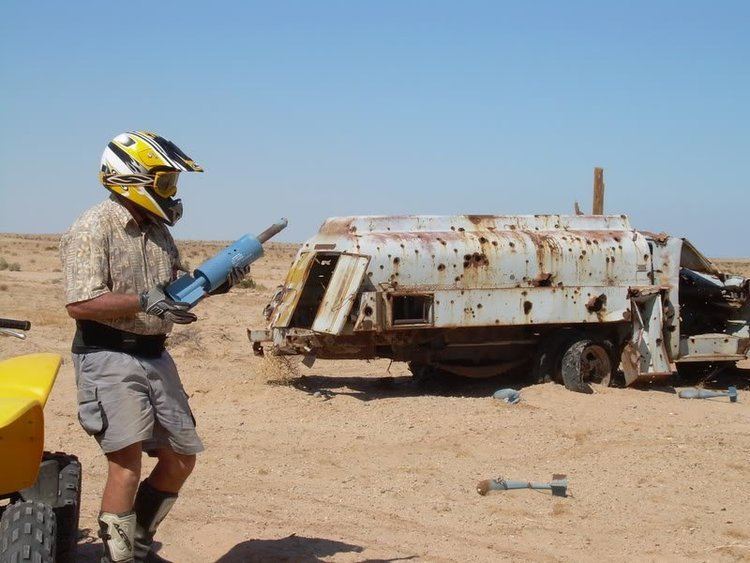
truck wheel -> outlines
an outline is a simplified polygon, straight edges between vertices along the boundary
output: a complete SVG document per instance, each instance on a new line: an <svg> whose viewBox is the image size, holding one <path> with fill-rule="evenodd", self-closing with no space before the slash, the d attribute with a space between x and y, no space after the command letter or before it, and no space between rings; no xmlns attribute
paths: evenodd
<svg viewBox="0 0 750 563"><path fill-rule="evenodd" d="M51 563L55 562L56 530L56 524L55 515L51 506L37 502L17 502L9 505L5 510L0 521L0 561L15 562L30 561L42 563Z"/></svg>
<svg viewBox="0 0 750 563"><path fill-rule="evenodd" d="M609 387L612 379L614 368L614 363L612 359L612 347L607 341L597 341L590 339L580 339L569 345L562 356L561 367L561 373L564 384L567 389L578 392L590 394L594 392L588 383L592 382Z"/></svg>
<svg viewBox="0 0 750 563"><path fill-rule="evenodd" d="M562 384L561 367L561 358L570 343L580 338L580 334L571 333L571 331L558 331L545 339L539 344L533 359L532 374L533 381L537 383L545 383L554 381Z"/></svg>

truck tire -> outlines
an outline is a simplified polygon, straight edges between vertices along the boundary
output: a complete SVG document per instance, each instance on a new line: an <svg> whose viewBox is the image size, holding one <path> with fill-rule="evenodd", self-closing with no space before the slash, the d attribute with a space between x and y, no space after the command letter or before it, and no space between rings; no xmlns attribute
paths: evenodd
<svg viewBox="0 0 750 563"><path fill-rule="evenodd" d="M561 365L561 374L565 387L572 391L589 394L594 393L589 383L598 383L608 387L612 380L615 369L612 351L612 345L607 341L598 341L587 337L573 342L568 346L562 356Z"/></svg>
<svg viewBox="0 0 750 563"><path fill-rule="evenodd" d="M31 487L20 492L20 496L24 501L39 502L52 507L56 517L56 561L66 563L75 561L78 535L82 470L80 462L75 456L59 452L45 452L41 463L37 482Z"/></svg>
<svg viewBox="0 0 750 563"><path fill-rule="evenodd" d="M11 563L27 561L37 563L53 563L55 559L56 535L56 520L52 507L43 503L26 501L11 504L6 508L0 520L0 561Z"/></svg>
<svg viewBox="0 0 750 563"><path fill-rule="evenodd" d="M533 358L533 363L531 372L534 383L544 383L553 382L562 383L561 366L561 362L562 356L569 345L574 341L581 338L581 334L573 332L561 330L554 333L543 340L538 346Z"/></svg>

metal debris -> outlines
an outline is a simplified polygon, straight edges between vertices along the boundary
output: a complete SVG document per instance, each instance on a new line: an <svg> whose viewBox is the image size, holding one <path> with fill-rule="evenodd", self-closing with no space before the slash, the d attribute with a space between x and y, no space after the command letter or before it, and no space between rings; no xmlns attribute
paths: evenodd
<svg viewBox="0 0 750 563"><path fill-rule="evenodd" d="M703 389L699 389L693 388L680 390L678 394L679 397L685 399L707 399L728 397L732 403L737 402L738 396L736 387L731 386L725 391L718 391Z"/></svg>
<svg viewBox="0 0 750 563"><path fill-rule="evenodd" d="M498 399L510 404L516 404L520 402L520 392L514 389L508 388L503 389L499 389L493 394L493 398Z"/></svg>
<svg viewBox="0 0 750 563"><path fill-rule="evenodd" d="M483 496L487 494L491 491L501 491L521 489L546 490L551 490L553 496L566 497L568 485L567 476L563 474L553 474L551 481L546 483L512 480L508 480L501 478L484 480L479 482L476 488L478 493Z"/></svg>

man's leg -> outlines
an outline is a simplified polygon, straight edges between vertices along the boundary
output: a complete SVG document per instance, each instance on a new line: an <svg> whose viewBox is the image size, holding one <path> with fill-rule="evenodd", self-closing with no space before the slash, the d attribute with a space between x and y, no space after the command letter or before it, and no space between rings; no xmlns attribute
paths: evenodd
<svg viewBox="0 0 750 563"><path fill-rule="evenodd" d="M106 454L108 462L108 476L102 497L101 510L99 517L100 530L99 534L104 544L105 555L102 561L121 562L128 562L133 561L133 554L136 522L136 518L133 506L134 499L140 478L142 450L140 441L117 451Z"/></svg>
<svg viewBox="0 0 750 563"><path fill-rule="evenodd" d="M182 486L193 470L196 460L196 454L188 455L180 454L175 452L170 448L160 448L154 451L158 461L148 478L149 484L158 490L170 493L178 493Z"/></svg>
<svg viewBox="0 0 750 563"><path fill-rule="evenodd" d="M154 450L153 454L158 458L158 462L147 479L141 483L135 501L135 509L137 520L135 536L135 561L164 561L151 551L154 536L159 525L169 512L176 501L180 489L192 471L196 460L196 456L176 453L170 448L165 447Z"/></svg>
<svg viewBox="0 0 750 563"><path fill-rule="evenodd" d="M140 481L142 451L140 442L117 451L106 454L108 462L108 474L102 498L101 512L118 513L132 511L134 498Z"/></svg>

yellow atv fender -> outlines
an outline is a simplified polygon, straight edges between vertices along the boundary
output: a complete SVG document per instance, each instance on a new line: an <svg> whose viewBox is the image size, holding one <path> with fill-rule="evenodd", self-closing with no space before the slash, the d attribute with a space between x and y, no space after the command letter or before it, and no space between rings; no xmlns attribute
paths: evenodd
<svg viewBox="0 0 750 563"><path fill-rule="evenodd" d="M44 446L44 429L43 410L56 378L62 359L58 354L40 353L16 357L0 362L0 461L0 496L32 486L36 481Z"/></svg>

